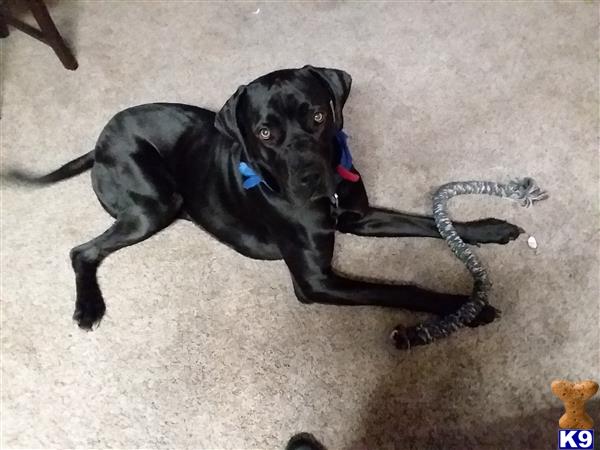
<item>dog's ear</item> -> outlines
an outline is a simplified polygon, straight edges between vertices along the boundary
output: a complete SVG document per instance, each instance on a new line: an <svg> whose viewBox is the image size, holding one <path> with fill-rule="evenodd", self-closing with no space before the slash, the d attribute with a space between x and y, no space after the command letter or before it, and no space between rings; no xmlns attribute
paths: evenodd
<svg viewBox="0 0 600 450"><path fill-rule="evenodd" d="M347 72L337 69L315 67L308 65L303 68L303 69L307 70L323 83L328 89L332 97L332 105L334 117L334 122L340 130L343 126L343 116L342 111L351 90L352 78Z"/></svg>
<svg viewBox="0 0 600 450"><path fill-rule="evenodd" d="M222 134L237 142L244 147L244 140L238 121L238 107L240 102L240 98L244 95L246 86L242 85L237 90L227 101L218 113L217 113L214 124L215 128Z"/></svg>

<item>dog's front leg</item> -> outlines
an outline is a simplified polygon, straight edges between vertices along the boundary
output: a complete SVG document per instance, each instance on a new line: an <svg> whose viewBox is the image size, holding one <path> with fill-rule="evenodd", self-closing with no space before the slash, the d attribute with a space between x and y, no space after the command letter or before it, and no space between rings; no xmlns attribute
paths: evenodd
<svg viewBox="0 0 600 450"><path fill-rule="evenodd" d="M337 227L339 231L364 236L387 237L427 237L440 238L435 222L432 217L403 213L381 208L369 207L363 215L352 213L345 213L340 216ZM455 222L454 224L458 232L465 242L473 244L478 243L492 243L505 244L515 239L524 231L520 228L503 220L490 218L468 222Z"/></svg>
<svg viewBox="0 0 600 450"><path fill-rule="evenodd" d="M280 248L285 261L290 270L296 295L300 301L307 303L315 302L338 305L370 305L401 308L416 311L422 311L441 315L453 312L468 300L468 296L434 292L412 285L399 285L361 281L336 274L331 265L334 245L334 230L324 230L320 227L301 227L285 233L286 238L280 240Z"/></svg>

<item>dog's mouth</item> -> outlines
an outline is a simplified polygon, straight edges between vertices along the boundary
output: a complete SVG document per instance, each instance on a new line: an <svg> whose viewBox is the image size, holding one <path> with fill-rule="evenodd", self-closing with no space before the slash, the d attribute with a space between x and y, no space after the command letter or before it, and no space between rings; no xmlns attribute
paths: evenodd
<svg viewBox="0 0 600 450"><path fill-rule="evenodd" d="M326 180L322 179L317 183L307 188L302 196L304 198L308 201L314 201L326 197L328 198L332 196L335 190L333 176L331 180ZM261 166L261 176L272 192L276 194L283 194L283 189L281 184L273 174L271 171L266 168Z"/></svg>
<svg viewBox="0 0 600 450"><path fill-rule="evenodd" d="M327 198L331 199L335 192L335 181L333 177L326 177L319 181L319 183L314 186L310 195L310 200L313 201L319 200L323 198Z"/></svg>

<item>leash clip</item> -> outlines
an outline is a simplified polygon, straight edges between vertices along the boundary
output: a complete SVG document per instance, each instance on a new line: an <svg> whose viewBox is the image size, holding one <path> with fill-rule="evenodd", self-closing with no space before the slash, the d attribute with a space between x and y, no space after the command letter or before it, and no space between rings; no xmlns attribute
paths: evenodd
<svg viewBox="0 0 600 450"><path fill-rule="evenodd" d="M337 193L334 193L331 198L331 202L335 209L336 207L336 210L339 206L339 197Z"/></svg>

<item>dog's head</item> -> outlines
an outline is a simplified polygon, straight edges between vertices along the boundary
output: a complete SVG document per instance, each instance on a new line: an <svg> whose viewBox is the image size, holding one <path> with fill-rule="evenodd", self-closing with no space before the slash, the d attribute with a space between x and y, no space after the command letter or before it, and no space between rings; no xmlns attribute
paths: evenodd
<svg viewBox="0 0 600 450"><path fill-rule="evenodd" d="M218 131L242 145L242 158L260 174L273 189L289 198L306 201L332 195L335 189L334 180L335 167L339 156L335 143L335 135L343 126L342 110L351 89L351 76L344 71L333 69L306 66L300 69L281 70L265 75L238 89L217 115L215 125Z"/></svg>

